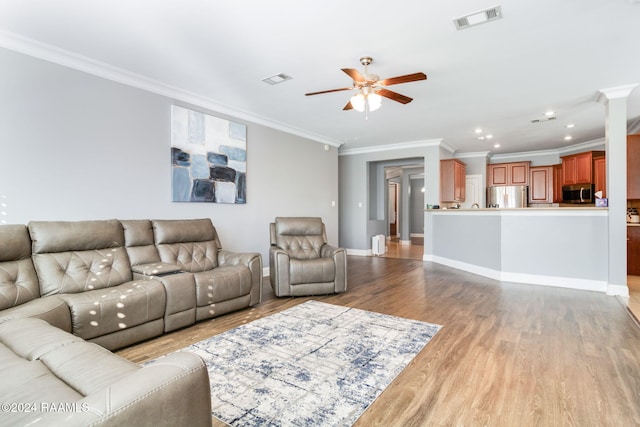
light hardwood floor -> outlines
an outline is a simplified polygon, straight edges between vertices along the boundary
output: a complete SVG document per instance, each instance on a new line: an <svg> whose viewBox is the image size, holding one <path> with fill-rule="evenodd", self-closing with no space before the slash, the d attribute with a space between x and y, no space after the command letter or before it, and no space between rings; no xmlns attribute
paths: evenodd
<svg viewBox="0 0 640 427"><path fill-rule="evenodd" d="M355 426L640 426L640 331L619 299L599 293L530 285L503 283L428 262L386 257L350 257L348 261L348 291L344 294L313 297L320 301L440 324L444 327L357 421ZM250 321L282 310L305 301L310 298L275 298L265 277L263 300L258 306L231 314L119 351L120 355L136 362L148 360Z"/></svg>
<svg viewBox="0 0 640 427"><path fill-rule="evenodd" d="M382 257L422 260L424 251L423 238L411 238L411 244L409 245L400 244L396 237L386 241L386 252Z"/></svg>

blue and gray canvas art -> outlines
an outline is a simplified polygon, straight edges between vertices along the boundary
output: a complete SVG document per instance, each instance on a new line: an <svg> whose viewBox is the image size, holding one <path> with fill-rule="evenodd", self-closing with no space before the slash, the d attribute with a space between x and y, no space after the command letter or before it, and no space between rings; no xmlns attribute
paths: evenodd
<svg viewBox="0 0 640 427"><path fill-rule="evenodd" d="M173 202L200 202L246 204L246 126L180 107L172 105L172 136L171 159L173 179Z"/></svg>

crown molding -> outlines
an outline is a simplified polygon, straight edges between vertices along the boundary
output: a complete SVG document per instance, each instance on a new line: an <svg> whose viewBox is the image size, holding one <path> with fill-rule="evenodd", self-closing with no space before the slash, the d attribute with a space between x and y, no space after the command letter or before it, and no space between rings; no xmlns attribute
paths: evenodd
<svg viewBox="0 0 640 427"><path fill-rule="evenodd" d="M487 158L491 156L491 152L489 151L484 151L480 152L464 152L455 154L454 158Z"/></svg>
<svg viewBox="0 0 640 427"><path fill-rule="evenodd" d="M504 160L516 158L543 156L555 155L559 156L563 154L575 152L581 150L587 150L591 148L597 147L605 144L605 138L600 138L595 140L585 142L563 147L556 149L543 150L523 152L500 154L495 154L491 156L491 159L496 160Z"/></svg>
<svg viewBox="0 0 640 427"><path fill-rule="evenodd" d="M324 144L339 147L344 143L298 128L240 109L213 100L182 89L112 65L47 44L6 31L0 31L0 47L53 63L112 81L196 106L235 118L281 131Z"/></svg>
<svg viewBox="0 0 640 427"><path fill-rule="evenodd" d="M339 151L339 156L364 154L405 149L425 147L440 146L454 153L455 149L441 140L443 139L433 139L431 140L416 141L410 142L384 145L364 147L361 148L347 149Z"/></svg>

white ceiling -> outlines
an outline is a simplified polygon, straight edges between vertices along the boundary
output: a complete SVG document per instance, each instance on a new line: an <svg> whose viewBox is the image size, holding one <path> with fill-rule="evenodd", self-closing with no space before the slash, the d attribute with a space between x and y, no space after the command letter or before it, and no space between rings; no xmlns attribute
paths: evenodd
<svg viewBox="0 0 640 427"><path fill-rule="evenodd" d="M605 106L597 101L599 90L640 83L640 0L405 0L394 2L375 0L329 0L317 1L287 0L0 0L0 42L1 46L191 101L204 107L336 145L343 150L441 139L459 152L509 153L555 149L604 137ZM368 71L386 78L422 71L429 80L391 86L392 90L415 99L406 106L384 98L382 107L365 118L363 113L342 110L351 92L338 92L308 97L304 93L351 86L351 80L340 68L360 68L359 57L372 56L374 60ZM452 19L500 4L503 18L458 32ZM631 127L640 124L640 87L628 99L628 119ZM260 80L280 72L294 78L273 87ZM543 118L546 110L556 111L557 120L532 125L531 120ZM477 140L473 130L478 127L494 135L493 140ZM574 137L569 143L563 139L568 133ZM565 129L567 123L575 123L575 129Z"/></svg>

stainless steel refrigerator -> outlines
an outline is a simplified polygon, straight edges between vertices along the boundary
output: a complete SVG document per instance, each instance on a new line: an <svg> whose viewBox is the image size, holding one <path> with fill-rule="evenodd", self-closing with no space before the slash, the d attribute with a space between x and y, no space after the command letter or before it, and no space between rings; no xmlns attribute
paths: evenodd
<svg viewBox="0 0 640 427"><path fill-rule="evenodd" d="M487 207L500 208L524 208L528 206L528 186L492 186L487 189Z"/></svg>

